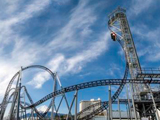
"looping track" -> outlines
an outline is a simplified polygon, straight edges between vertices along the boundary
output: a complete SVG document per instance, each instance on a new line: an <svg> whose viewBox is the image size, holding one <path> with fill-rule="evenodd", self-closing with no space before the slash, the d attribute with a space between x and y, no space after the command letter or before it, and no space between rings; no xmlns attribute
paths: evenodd
<svg viewBox="0 0 160 120"><path fill-rule="evenodd" d="M20 75L20 71L18 71L12 78L9 83L6 90L3 100L1 106L0 115L0 119L4 119L3 118L8 102L8 100L9 94L12 88L11 88L13 84L14 81L16 81L15 79ZM48 72L51 76L54 81L54 74L51 70L44 66L38 65L33 65L31 66L30 66L22 68L22 71L32 68L37 68L42 69ZM18 81L19 82L17 79L17 85L18 85Z"/></svg>
<svg viewBox="0 0 160 120"><path fill-rule="evenodd" d="M6 110L7 106L13 96L15 98L15 102L14 100L12 105L14 110L16 99L19 100L17 98L18 94L17 89L20 89L24 88L24 90L29 100L30 104L26 104L24 105L22 101L16 102L19 104L20 102L20 106L22 109L26 110L30 109L35 112L40 119L43 119L46 115L51 107L55 107L53 105L54 98L59 95L63 95L66 93L79 90L84 89L95 87L111 85L120 85L116 92L114 94L111 99L112 103L114 103L122 91L126 83L133 83L135 87L134 89L138 92L139 88L140 87L136 84L144 84L141 86L145 86L152 92L148 85L151 84L160 84L160 80L153 80L149 78L147 79L139 78L138 79L136 75L138 75L142 76L142 73L137 71L141 71L141 68L136 50L131 33L125 13L124 9L119 8L113 12L110 16L110 19L108 23L109 30L119 37L121 39L115 38L114 41L117 40L120 44L122 48L124 51L126 62L126 66L125 73L123 79L109 79L97 80L78 84L66 87L55 91L47 95L41 99L34 103L25 86L20 87L18 88L19 80L19 78L16 82L16 78L17 78L21 75L21 71L18 71L13 77L10 81L8 86L7 87L4 98L1 105L0 106L0 119L3 119L4 114ZM109 104L107 101L106 102L98 103L90 106L79 112L77 116L78 120L87 120L91 119L96 115L102 112L106 109L108 108ZM55 75L51 70L43 66L39 65L32 65L34 66L30 66L23 68L22 67L22 71L26 70L30 68L39 68L44 70L48 72L56 84L56 80L54 79ZM39 113L39 112L36 107L40 105L46 101L53 98L53 102L52 99L46 111L43 114ZM89 114L81 118L81 114L93 107L98 106L100 105L100 107ZM119 28L115 26L114 25L115 22L119 22L120 28ZM128 74L130 69L130 75L132 79L127 79ZM110 28L113 27L117 29L119 31L116 33L115 31ZM16 88L12 88L12 86L15 81L16 83ZM19 110L16 115L19 115ZM158 74L156 78L158 78L159 74ZM132 103L134 101L132 97ZM133 108L135 109L134 105L133 103ZM16 108L18 111L19 107ZM122 34L118 34L120 32ZM20 99L20 95L19 93L19 97ZM154 106L155 108L156 110L156 106ZM70 110L72 107L68 109ZM135 111L134 109L134 113L136 113ZM56 88L55 85L54 88ZM11 91L14 90L13 92ZM13 113L12 111L11 114Z"/></svg>
<svg viewBox="0 0 160 120"><path fill-rule="evenodd" d="M98 80L82 83L75 85L74 85L67 87L61 89L51 93L47 95L38 101L34 103L29 94L26 88L24 87L25 90L30 101L31 105L25 106L21 105L22 108L25 109L34 109L34 110L37 114L40 117L44 117L48 111L50 107L48 108L44 114L40 114L36 108L35 107L52 98L58 96L56 95L61 95L61 94L83 89L95 87L111 85L120 85L119 89L116 92L113 96L112 98L112 102L114 102L117 98L122 90L125 84L129 83L144 84L160 84L160 80L152 80L152 81L149 79L150 80L133 79L104 79L102 80ZM86 117L89 119L90 119L98 113L102 112L102 111L108 107L108 102L104 102L101 107L96 110L92 113L90 115L83 118L79 118L80 120L82 119L86 119ZM124 77L125 78L127 77L128 72L127 72L128 70L126 69ZM8 90L6 94L8 99L8 97L9 93L7 93L11 90ZM1 106L1 111L2 109L2 104ZM9 86L11 86L10 84ZM51 106L50 104L49 106ZM8 103L8 100L7 101Z"/></svg>

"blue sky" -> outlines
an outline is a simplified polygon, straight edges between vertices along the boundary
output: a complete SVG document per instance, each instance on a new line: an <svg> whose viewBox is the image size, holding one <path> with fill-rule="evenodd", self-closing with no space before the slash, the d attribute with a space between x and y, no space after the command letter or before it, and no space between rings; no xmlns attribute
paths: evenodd
<svg viewBox="0 0 160 120"><path fill-rule="evenodd" d="M122 78L124 73L125 65L124 56L119 44L111 40L107 24L108 20L107 15L113 10L119 6L126 8L129 22L142 67L159 67L160 53L160 43L159 39L160 31L160 17L159 13L160 9L160 0L119 0L121 1L113 0L15 0L13 1L8 0L4 1L0 1L0 67L1 65L0 74L0 100L2 100L7 85L13 75L23 66L23 67L35 64L43 65L49 68L54 72L57 72L60 77L63 87L87 81L106 78ZM29 70L23 73L23 84L25 84L35 101L41 98L52 91L52 86L53 82L50 77L46 72L39 70ZM108 100L107 87L101 87L99 88L95 88L83 90L79 92L79 100L87 100L100 98L103 100ZM67 95L70 102L71 101L73 92ZM65 105L61 108L61 112L66 112ZM115 91L117 87L115 86L111 88ZM123 92L121 96L122 98L124 96ZM48 103L43 104L47 105Z"/></svg>

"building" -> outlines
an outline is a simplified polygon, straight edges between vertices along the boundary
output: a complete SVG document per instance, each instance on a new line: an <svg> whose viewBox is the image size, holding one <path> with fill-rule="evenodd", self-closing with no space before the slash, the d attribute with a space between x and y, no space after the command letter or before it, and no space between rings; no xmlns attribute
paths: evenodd
<svg viewBox="0 0 160 120"><path fill-rule="evenodd" d="M89 114L95 110L96 109L100 107L101 100L99 97L97 100L91 99L90 101L86 101L82 100L79 105L79 110L80 112L84 109L91 105L98 103L99 103L99 105L88 110L79 117L81 117L85 116Z"/></svg>
<svg viewBox="0 0 160 120"><path fill-rule="evenodd" d="M134 119L134 113L132 110L131 115L131 117L129 117L128 113L125 111L119 111L121 112L117 111L112 111L112 116L113 120L120 120L120 113L121 115L121 120L127 120L131 118ZM107 111L105 110L102 115L95 116L93 119L94 120L109 120L107 113Z"/></svg>
<svg viewBox="0 0 160 120"><path fill-rule="evenodd" d="M99 105L88 110L83 113L80 117L86 116L87 115L94 111L95 109L99 108L101 104L100 103L101 103L101 99L99 97L97 100L91 99L90 101L86 101L86 99L84 102L84 100L80 102L79 106L79 110L80 112L84 109L91 105L98 103L100 104ZM119 120L120 118L120 113L121 115L121 120L128 120L128 118L133 118L134 118L134 113L132 110L131 115L130 117L129 117L129 113L125 111L119 111L121 112L117 111L113 111L112 114L113 118L112 116L113 120ZM110 120L106 118L108 118L108 115L106 109L104 112L94 117L93 120L106 120Z"/></svg>

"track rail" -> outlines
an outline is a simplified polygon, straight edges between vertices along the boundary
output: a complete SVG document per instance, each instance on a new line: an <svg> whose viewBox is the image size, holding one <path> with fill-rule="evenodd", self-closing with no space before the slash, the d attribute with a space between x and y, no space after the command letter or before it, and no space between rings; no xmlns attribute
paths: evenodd
<svg viewBox="0 0 160 120"><path fill-rule="evenodd" d="M112 102L116 102L115 101L118 97L122 91L124 87L125 84L123 82L123 85L122 83L114 94L111 99L112 99ZM105 104L108 104L108 102L103 102L103 104L99 103L94 104L87 107L77 114L77 118L80 118L80 115L86 111L94 107ZM128 65L128 63L126 63L126 67L125 72L123 79L127 79L128 73L128 68L129 70ZM123 81L123 80L122 79L122 81Z"/></svg>
<svg viewBox="0 0 160 120"><path fill-rule="evenodd" d="M104 103L100 105L102 106L95 110L98 112L93 112L88 115L85 116L77 120L85 120L86 119L87 120L98 114L102 112L103 110L108 108L109 104L108 102L102 102ZM125 85L125 83L123 83L120 85L118 89L111 98L112 103L115 102L118 97L122 91ZM128 75L128 71L129 67L128 68L128 63L126 63L126 68L123 80L121 81L124 82L122 81L126 79ZM83 112L86 111L85 109ZM89 109L91 108L90 106Z"/></svg>
<svg viewBox="0 0 160 120"><path fill-rule="evenodd" d="M55 97L64 93L72 92L72 91L84 89L95 87L101 86L114 85L118 85L130 83L142 84L146 83L147 84L160 84L160 80L146 80L130 79L105 79L101 80L98 80L82 83L74 85L67 87L64 88L51 93L47 95L38 101L33 104L29 106L24 107L23 105L24 110L25 109L29 109L37 106L52 98L53 97Z"/></svg>
<svg viewBox="0 0 160 120"><path fill-rule="evenodd" d="M96 103L96 104L91 105L84 109L80 112L78 113L77 118L79 119L81 114L90 109L97 106L102 105L103 106L104 105L108 106L109 103L107 102L103 102L103 104ZM112 103L115 102L115 101L118 97L122 91L124 87L124 84L121 84L117 90L114 94L111 99ZM129 70L129 66L127 60L126 63L126 67L123 79L127 79ZM124 52L126 60L127 58L127 57L126 53L124 49L124 45L123 42L121 42L118 38L117 40L121 46ZM87 115L82 118L84 118L90 116L88 115ZM112 32L113 32L109 27L108 25L109 30ZM96 113L96 114L94 112L94 115L98 114L100 112ZM92 116L93 118L93 115Z"/></svg>
<svg viewBox="0 0 160 120"><path fill-rule="evenodd" d="M11 88L12 90L11 86L12 88L13 83L20 73L19 70L12 78L9 83L6 90L3 100L1 105L0 114L0 119L3 119L4 114L8 103L9 92ZM38 65L32 65L27 67L22 68L22 71L32 68L39 68L44 70L48 72L51 76L54 81L54 74L51 70L44 66ZM18 79L17 82L18 84Z"/></svg>
<svg viewBox="0 0 160 120"><path fill-rule="evenodd" d="M35 112L39 118L43 119L45 117L52 105L52 101L51 101L45 112L41 114L37 109L38 108L34 107L32 108ZM25 86L24 85L24 89L29 100L32 105L33 103L33 101L27 90ZM23 105L20 106L23 108Z"/></svg>

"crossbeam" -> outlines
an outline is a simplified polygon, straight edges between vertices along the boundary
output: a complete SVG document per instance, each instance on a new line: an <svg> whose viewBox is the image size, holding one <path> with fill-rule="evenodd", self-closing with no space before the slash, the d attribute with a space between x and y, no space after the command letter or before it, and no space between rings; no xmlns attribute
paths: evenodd
<svg viewBox="0 0 160 120"><path fill-rule="evenodd" d="M160 80L146 80L130 79L106 79L102 80L99 80L87 82L74 85L67 87L64 88L51 93L47 95L38 101L31 105L26 107L22 106L24 107L22 108L29 109L33 107L37 106L50 99L53 97L57 96L64 93L71 92L77 90L79 90L89 88L101 86L114 85L119 85L128 83L143 84L160 84Z"/></svg>

